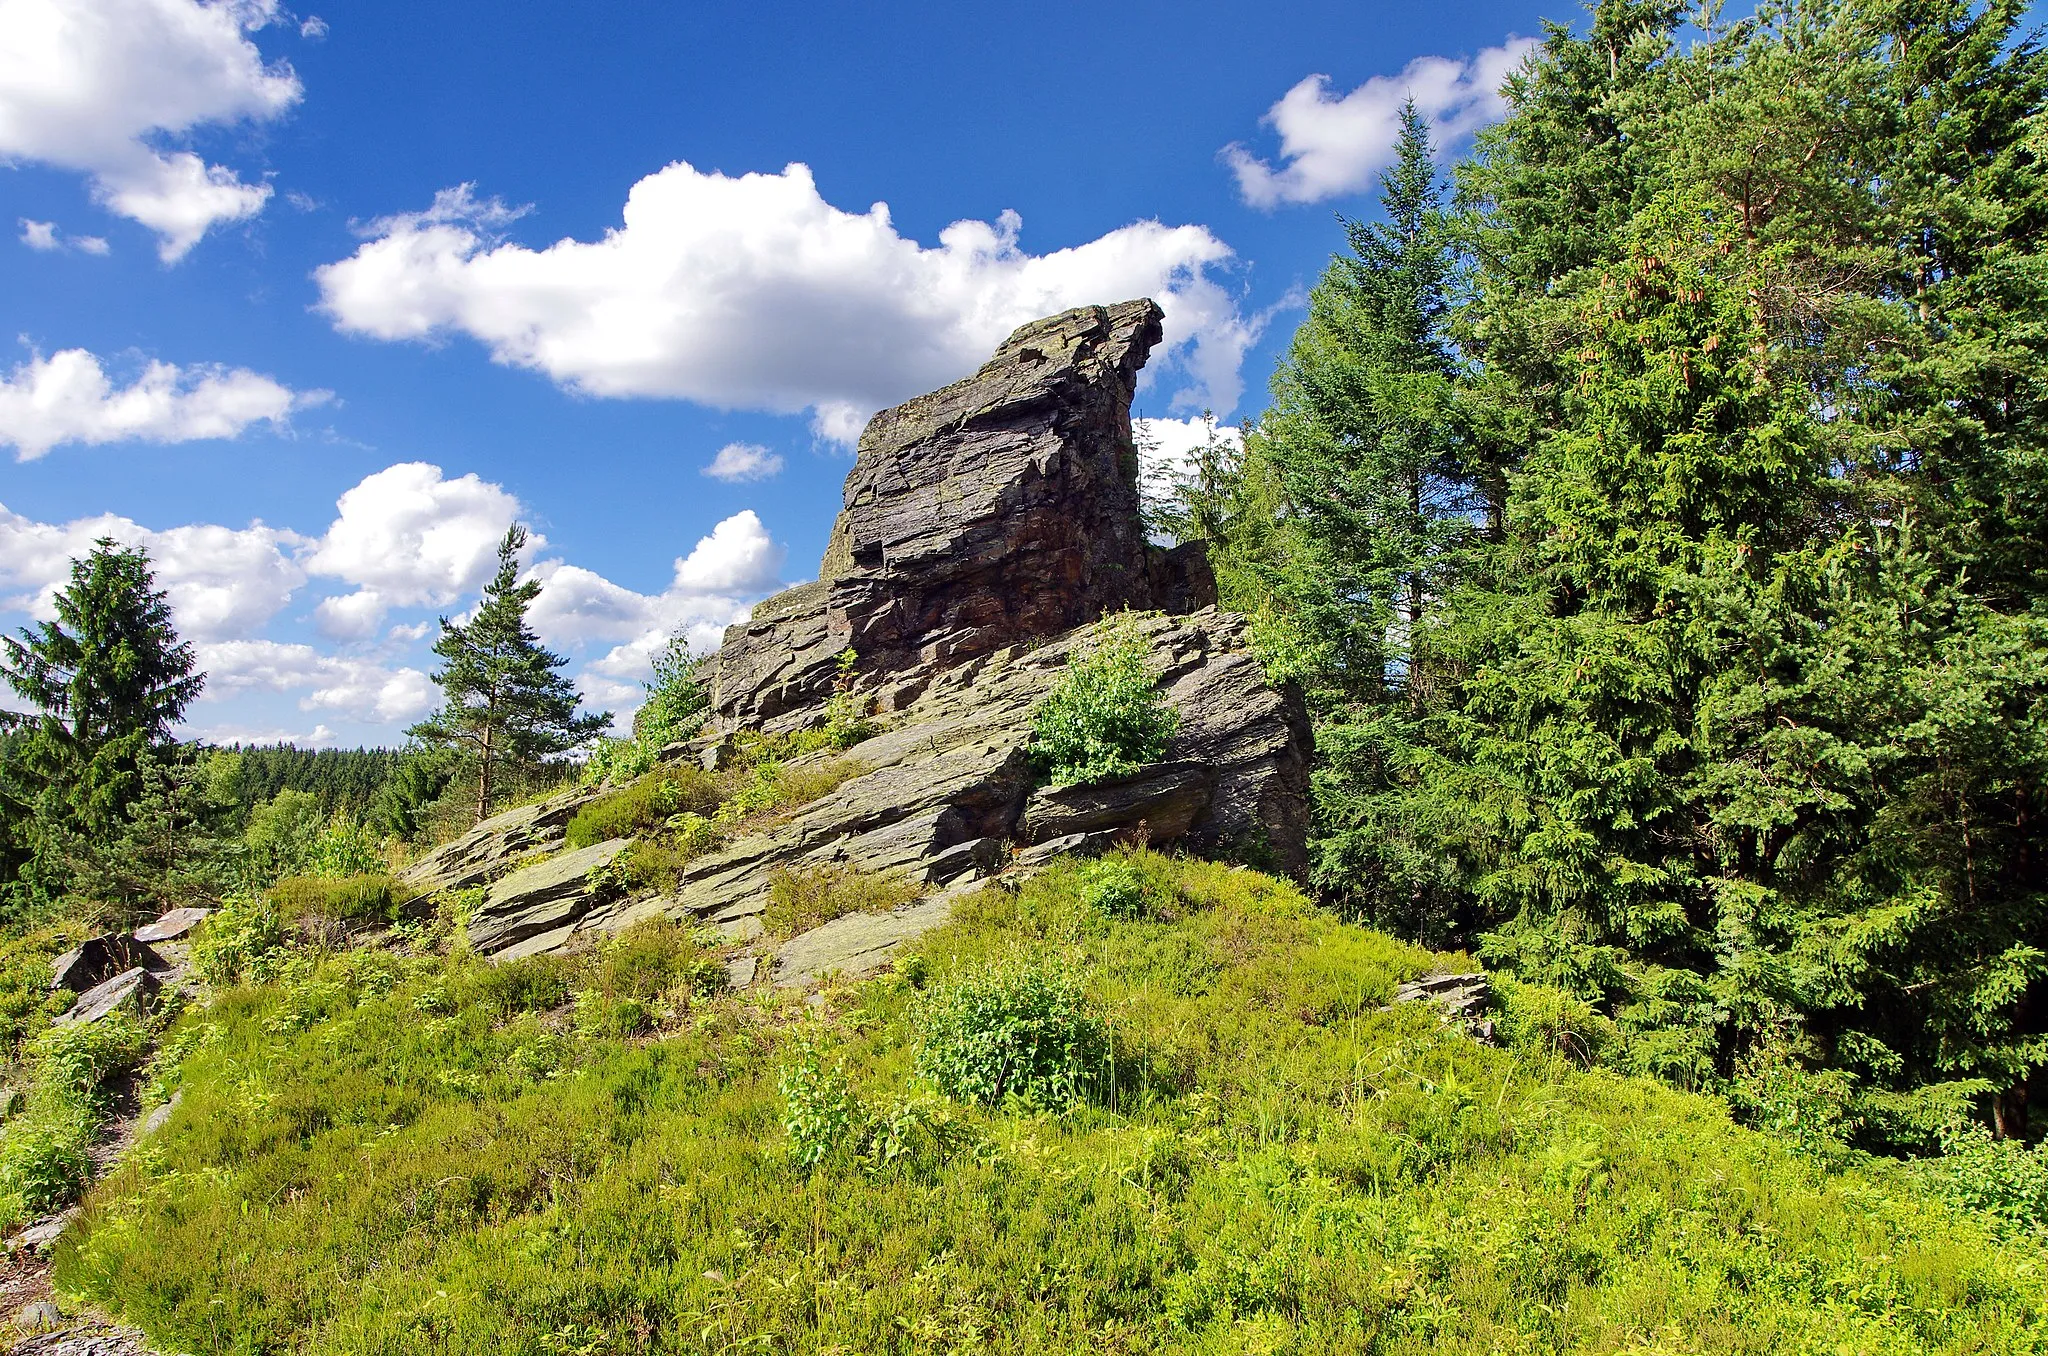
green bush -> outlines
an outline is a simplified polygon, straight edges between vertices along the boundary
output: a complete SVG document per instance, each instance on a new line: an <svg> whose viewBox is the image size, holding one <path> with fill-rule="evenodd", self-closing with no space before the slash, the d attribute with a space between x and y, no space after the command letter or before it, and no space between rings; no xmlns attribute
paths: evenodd
<svg viewBox="0 0 2048 1356"><path fill-rule="evenodd" d="M572 968L566 958L550 954L529 957L493 965L484 970L476 979L476 992L488 1009L500 1018L509 1018L521 1013L535 1013L551 1011L569 1000Z"/></svg>
<svg viewBox="0 0 2048 1356"><path fill-rule="evenodd" d="M35 1043L38 1094L57 1097L68 1106L83 1108L91 1106L107 1079L130 1072L139 1067L149 1046L149 1032L139 1018L119 1009L92 1023L69 1023L52 1026Z"/></svg>
<svg viewBox="0 0 2048 1356"><path fill-rule="evenodd" d="M2008 1232L2048 1237L2048 1143L2031 1146L2013 1139L1996 1139L1981 1125L1962 1123L1943 1136L1943 1154L1916 1165L1918 1171L1938 1193L1957 1206L1993 1217Z"/></svg>
<svg viewBox="0 0 2048 1356"><path fill-rule="evenodd" d="M338 813L330 819L312 847L311 873L317 876L331 878L347 878L382 872L386 866L378 833L368 825L345 814Z"/></svg>
<svg viewBox="0 0 2048 1356"><path fill-rule="evenodd" d="M587 805L571 819L565 831L567 846L573 849L648 832L671 816L687 810L708 816L716 811L722 797L717 779L697 768L683 765L665 766Z"/></svg>
<svg viewBox="0 0 2048 1356"><path fill-rule="evenodd" d="M201 924L191 947L191 964L196 974L210 986L225 987L246 978L259 981L274 975L285 945L285 928L275 905L265 898L234 898Z"/></svg>
<svg viewBox="0 0 2048 1356"><path fill-rule="evenodd" d="M1031 1111L1060 1112L1085 1097L1106 1067L1107 1030L1084 996L1079 979L1068 965L1051 956L986 965L970 970L932 992L921 1010L922 1046L916 1057L916 1071L944 1096L991 1107L1013 1101Z"/></svg>
<svg viewBox="0 0 2048 1356"><path fill-rule="evenodd" d="M1143 869L1127 855L1117 854L1085 863L1080 872L1082 899L1092 908L1114 919L1141 919L1153 917L1158 910L1157 891Z"/></svg>
<svg viewBox="0 0 2048 1356"><path fill-rule="evenodd" d="M341 877L297 876L281 879L265 893L282 917L295 922L311 918L327 918L349 923L392 922L406 896L394 878L380 872Z"/></svg>
<svg viewBox="0 0 2048 1356"><path fill-rule="evenodd" d="M1122 775L1159 760L1178 725L1178 717L1166 704L1146 666L1147 648L1136 614L1126 613L1108 623L1094 644L1073 654L1062 677L1034 710L1028 752L1037 770L1054 786L1089 785Z"/></svg>
<svg viewBox="0 0 2048 1356"><path fill-rule="evenodd" d="M89 1120L31 1113L15 1119L0 1132L0 1227L10 1228L20 1221L49 1213L71 1202L91 1178L92 1166L88 1151L92 1129Z"/></svg>
<svg viewBox="0 0 2048 1356"><path fill-rule="evenodd" d="M791 1160L802 1169L813 1170L836 1153L851 1151L854 1126L861 1114L841 1062L827 1066L815 1039L799 1037L790 1057L784 1061L777 1080L784 1106L784 1122Z"/></svg>
<svg viewBox="0 0 2048 1356"><path fill-rule="evenodd" d="M844 863L774 870L769 875L769 898L762 914L762 926L773 936L789 938L850 913L887 913L922 896L924 888L902 877L865 871Z"/></svg>
<svg viewBox="0 0 2048 1356"><path fill-rule="evenodd" d="M1599 1062L1616 1037L1614 1023L1598 1014L1590 1002L1565 989L1494 974L1488 975L1497 996L1499 1033L1514 1048L1540 1051L1561 1057L1583 1068Z"/></svg>

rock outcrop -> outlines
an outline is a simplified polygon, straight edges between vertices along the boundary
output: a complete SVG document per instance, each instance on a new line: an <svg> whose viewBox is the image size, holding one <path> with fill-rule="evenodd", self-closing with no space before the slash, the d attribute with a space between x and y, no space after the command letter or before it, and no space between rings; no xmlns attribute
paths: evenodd
<svg viewBox="0 0 2048 1356"><path fill-rule="evenodd" d="M817 579L768 600L729 632L712 671L713 711L730 726L797 729L832 689L835 657L851 646L858 654L862 684L883 712L907 706L936 672L1013 645L1052 638L1124 606L1188 612L1215 601L1214 582L1200 548L1167 551L1148 544L1140 519L1129 409L1139 371L1161 336L1161 311L1148 299L1066 312L1019 328L974 376L875 416L864 433Z"/></svg>
<svg viewBox="0 0 2048 1356"><path fill-rule="evenodd" d="M817 580L771 599L731 630L712 666L713 724L707 736L669 751L715 765L733 730L787 732L819 724L842 682L837 657L854 649L853 699L879 720L881 732L837 754L856 771L818 799L765 822L684 866L672 895L618 899L604 869L626 846L623 840L562 852L565 825L592 793L573 792L499 816L419 862L405 877L417 892L488 886L468 932L478 950L504 959L562 947L658 914L714 926L755 949L729 971L739 987L765 972L778 984L870 969L901 943L946 920L954 900L989 877L1129 840L1173 845L1297 873L1305 864L1308 726L1297 696L1266 681L1241 617L1215 609L1213 580L1200 546L1163 550L1145 541L1128 411L1138 372L1161 333L1158 307L1139 301L1068 312L1021 328L974 377L876 416L867 428ZM1100 639L1107 614L1127 608L1179 727L1161 762L1087 788L1039 788L1027 754L1033 709L1064 673L1069 658ZM889 915L844 917L769 950L761 920L777 869L850 868L907 878L927 888L924 898Z"/></svg>

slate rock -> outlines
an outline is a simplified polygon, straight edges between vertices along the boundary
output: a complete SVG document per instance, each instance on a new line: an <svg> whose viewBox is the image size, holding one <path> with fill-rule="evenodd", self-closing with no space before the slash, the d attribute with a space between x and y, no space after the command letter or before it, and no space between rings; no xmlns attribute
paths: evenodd
<svg viewBox="0 0 2048 1356"><path fill-rule="evenodd" d="M592 871L609 864L630 846L630 839L616 839L559 854L517 870L489 885L483 902L467 926L470 943L477 952L488 956L536 935L572 926L599 902L587 879Z"/></svg>
<svg viewBox="0 0 2048 1356"><path fill-rule="evenodd" d="M146 944L123 934L107 933L90 938L52 961L52 990L67 989L81 993L94 988L114 976L133 968L166 969L164 960Z"/></svg>
<svg viewBox="0 0 2048 1356"><path fill-rule="evenodd" d="M901 946L951 922L956 903L984 887L979 882L959 884L885 915L851 914L831 921L784 944L776 954L773 984L782 988L811 983L830 974L856 979L881 969Z"/></svg>
<svg viewBox="0 0 2048 1356"><path fill-rule="evenodd" d="M182 907L168 911L149 924L137 929L133 935L136 941L146 943L168 942L184 937L213 913L212 909L200 907Z"/></svg>
<svg viewBox="0 0 2048 1356"><path fill-rule="evenodd" d="M59 1213L44 1218L22 1230L13 1240L14 1247L35 1250L44 1250L53 1245L80 1212L80 1207L72 1206Z"/></svg>
<svg viewBox="0 0 2048 1356"><path fill-rule="evenodd" d="M27 1333L44 1333L56 1331L64 1326L65 1321L63 1313L57 1304L48 1300L40 1300L24 1305L17 1313L14 1319L15 1328Z"/></svg>
<svg viewBox="0 0 2048 1356"><path fill-rule="evenodd" d="M1142 829L1150 843L1167 843L1184 835L1211 804L1216 782L1216 770L1207 763L1182 760L1149 765L1126 775L1091 785L1039 789L1026 803L1018 824L1018 839L1026 844L1113 828Z"/></svg>
<svg viewBox="0 0 2048 1356"><path fill-rule="evenodd" d="M124 1009L140 1014L148 1009L160 988L160 982L154 974L138 966L113 977L80 995L66 1012L55 1020L60 1024L89 1024L99 1021L115 1011Z"/></svg>
<svg viewBox="0 0 2048 1356"><path fill-rule="evenodd" d="M1051 638L1126 606L1186 612L1215 602L1214 581L1199 543L1167 551L1149 544L1139 512L1136 452L1128 413L1138 373L1161 336L1162 312L1149 299L1072 310L1022 326L974 376L876 415L864 430L817 580L771 598L729 632L710 672L713 712L729 728L748 724L771 730L801 728L833 690L838 654L855 648L861 687L886 712L918 698L932 673L1012 645Z"/></svg>
<svg viewBox="0 0 2048 1356"><path fill-rule="evenodd" d="M518 862L561 846L568 823L579 810L604 794L604 789L579 786L492 816L400 872L398 880L418 896L479 886L517 867Z"/></svg>

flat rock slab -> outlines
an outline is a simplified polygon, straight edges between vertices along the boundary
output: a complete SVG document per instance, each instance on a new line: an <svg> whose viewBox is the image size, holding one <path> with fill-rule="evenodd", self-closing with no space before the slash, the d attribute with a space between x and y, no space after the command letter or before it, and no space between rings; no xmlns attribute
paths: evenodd
<svg viewBox="0 0 2048 1356"><path fill-rule="evenodd" d="M1206 763L1184 760L1147 766L1128 775L1092 785L1040 789L1027 801L1019 822L1019 838L1028 844L1110 828L1142 826L1150 842L1168 842L1185 835L1211 801L1216 781L1215 769Z"/></svg>
<svg viewBox="0 0 2048 1356"><path fill-rule="evenodd" d="M568 823L578 811L604 793L602 789L578 787L503 812L484 821L400 872L399 879L417 895L472 888L514 868L519 861L561 845Z"/></svg>
<svg viewBox="0 0 2048 1356"><path fill-rule="evenodd" d="M133 935L136 941L146 943L166 942L184 937L215 911L200 907L184 907L168 911L153 922L137 929Z"/></svg>
<svg viewBox="0 0 2048 1356"><path fill-rule="evenodd" d="M160 981L147 970L137 966L114 977L80 995L71 1008L56 1020L61 1024L87 1024L99 1021L111 1013L125 1008L140 1014L160 990Z"/></svg>
<svg viewBox="0 0 2048 1356"><path fill-rule="evenodd" d="M630 846L630 839L617 839L566 852L516 871L490 885L483 904L467 926L472 947L482 954L492 954L534 936L574 924L597 904L589 888L588 874L614 860Z"/></svg>
<svg viewBox="0 0 2048 1356"><path fill-rule="evenodd" d="M878 971L902 945L949 923L957 902L981 888L977 881L959 885L886 915L848 914L788 941L776 954L773 981L778 988L809 984L831 973L854 979Z"/></svg>

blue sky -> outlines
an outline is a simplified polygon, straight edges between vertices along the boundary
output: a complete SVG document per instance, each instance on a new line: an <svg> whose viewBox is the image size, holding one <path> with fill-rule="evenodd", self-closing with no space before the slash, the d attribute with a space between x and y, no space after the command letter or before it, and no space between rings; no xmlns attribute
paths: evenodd
<svg viewBox="0 0 2048 1356"><path fill-rule="evenodd" d="M814 572L861 422L875 409L966 374L1015 323L1064 306L1151 293L1167 307L1169 353L1154 360L1137 412L1162 421L1255 413L1306 288L1341 240L1333 215L1367 213L1399 98L1412 92L1453 145L1499 110L1493 90L1543 16L1577 17L1567 4L1040 4L1036 6L350 3L292 11L272 0L0 0L0 388L0 626L41 616L70 556L103 532L146 544L212 679L188 735L390 744L432 703L431 622L473 603L497 535L514 515L540 536L529 566L547 582L535 620L599 706L630 708L649 652L673 628L707 645L758 597Z"/></svg>

